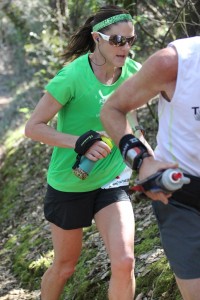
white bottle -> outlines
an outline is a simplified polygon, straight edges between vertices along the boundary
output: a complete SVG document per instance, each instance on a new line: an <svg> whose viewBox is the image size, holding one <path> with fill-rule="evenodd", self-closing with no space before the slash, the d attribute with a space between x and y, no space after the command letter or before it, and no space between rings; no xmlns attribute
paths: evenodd
<svg viewBox="0 0 200 300"><path fill-rule="evenodd" d="M184 184L188 184L190 183L190 179L189 178L184 176L184 175L180 169L166 169L159 176L155 178L155 186L159 187L163 190L167 192L172 192L182 188L182 187Z"/></svg>

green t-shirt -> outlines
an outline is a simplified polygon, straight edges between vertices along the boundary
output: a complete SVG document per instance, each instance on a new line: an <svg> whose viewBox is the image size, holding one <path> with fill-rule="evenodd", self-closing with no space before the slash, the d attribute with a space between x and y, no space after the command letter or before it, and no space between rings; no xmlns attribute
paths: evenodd
<svg viewBox="0 0 200 300"><path fill-rule="evenodd" d="M47 84L46 89L57 101L63 105L61 109L58 113L57 130L61 132L79 136L91 129L95 131L104 131L100 118L100 112L103 105L107 98L118 88L120 84L133 74L139 70L140 64L131 59L127 58L125 65L123 66L121 75L117 81L111 85L105 85L98 80L91 69L88 58L88 53L78 58L61 69L53 79ZM64 148L54 147L47 176L47 180L48 184L59 191L70 192L84 192L93 190L99 188L112 180L124 170L125 166L118 148L114 145L112 151L107 157L96 162L94 167L86 179L82 180L75 176L73 172L72 167L75 162L77 155L73 149L69 148Z"/></svg>

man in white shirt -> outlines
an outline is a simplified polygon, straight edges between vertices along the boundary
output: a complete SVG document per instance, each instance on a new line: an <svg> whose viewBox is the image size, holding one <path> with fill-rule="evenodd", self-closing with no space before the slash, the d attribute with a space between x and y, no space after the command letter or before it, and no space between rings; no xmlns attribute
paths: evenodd
<svg viewBox="0 0 200 300"><path fill-rule="evenodd" d="M103 108L101 114L102 121L107 132L119 147L126 162L127 149L135 148L135 155L132 159L132 168L138 171L140 179L144 179L162 169L179 167L190 179L191 183L183 186L181 190L171 194L149 191L145 193L153 200L161 200L152 202L154 210L160 229L163 247L176 277L177 283L184 300L200 300L200 226L200 145L200 37L191 37L193 38L180 39L171 43L164 49L160 50L148 58L139 72L130 78L108 99ZM158 94L160 95L158 108L159 126L157 137L157 145L155 150L154 157L149 155L145 146L135 138L126 117L127 113L143 105Z"/></svg>

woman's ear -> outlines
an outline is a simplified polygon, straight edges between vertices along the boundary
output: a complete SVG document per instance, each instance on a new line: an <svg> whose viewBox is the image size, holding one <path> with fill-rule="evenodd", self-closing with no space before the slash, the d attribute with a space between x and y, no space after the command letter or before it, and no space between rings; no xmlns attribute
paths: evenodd
<svg viewBox="0 0 200 300"><path fill-rule="evenodd" d="M92 36L95 42L99 42L99 37L98 33L94 32L93 34L92 32Z"/></svg>

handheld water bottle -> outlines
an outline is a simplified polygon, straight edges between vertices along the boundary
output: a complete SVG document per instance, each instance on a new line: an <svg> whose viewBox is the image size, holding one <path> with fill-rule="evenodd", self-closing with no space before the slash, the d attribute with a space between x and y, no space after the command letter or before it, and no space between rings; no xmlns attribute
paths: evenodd
<svg viewBox="0 0 200 300"><path fill-rule="evenodd" d="M160 171L150 176L143 180L136 180L135 184L136 183L139 187L140 186L146 191L158 192L171 193L177 190L181 189L184 184L189 184L190 182L190 178L186 177L180 169L176 168L177 169L168 169Z"/></svg>
<svg viewBox="0 0 200 300"><path fill-rule="evenodd" d="M86 179L93 168L96 162L89 159L85 156L82 156L80 162L80 163L74 170L73 168L74 175L75 175L81 179L84 180ZM105 136L102 136L101 138L103 142L105 142L112 150L113 145L111 139Z"/></svg>

